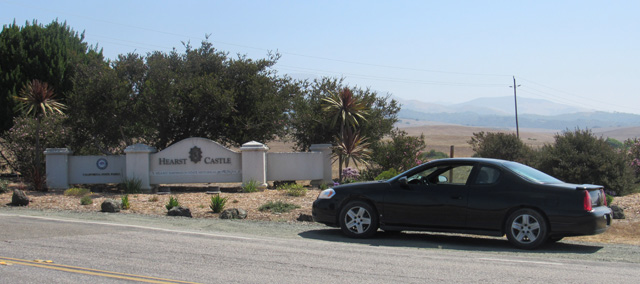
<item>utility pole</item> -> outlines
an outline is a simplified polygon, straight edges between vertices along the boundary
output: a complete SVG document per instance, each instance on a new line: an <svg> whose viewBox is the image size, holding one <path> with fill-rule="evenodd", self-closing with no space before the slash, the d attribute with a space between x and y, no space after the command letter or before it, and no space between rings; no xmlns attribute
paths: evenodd
<svg viewBox="0 0 640 284"><path fill-rule="evenodd" d="M515 110L516 128L517 137L519 140L519 132L518 117L517 98L516 91L517 87L520 87L520 85L516 85L516 80L514 75L513 77L513 86L509 86L512 87L514 90L514 96Z"/></svg>

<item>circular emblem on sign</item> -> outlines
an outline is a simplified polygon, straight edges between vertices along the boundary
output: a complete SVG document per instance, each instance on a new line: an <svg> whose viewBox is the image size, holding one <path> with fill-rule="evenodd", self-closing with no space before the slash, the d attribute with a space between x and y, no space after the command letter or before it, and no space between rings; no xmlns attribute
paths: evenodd
<svg viewBox="0 0 640 284"><path fill-rule="evenodd" d="M108 167L108 163L106 159L102 158L98 159L96 164L98 169L103 170L107 168Z"/></svg>
<svg viewBox="0 0 640 284"><path fill-rule="evenodd" d="M195 163L198 163L202 158L202 152L200 148L196 146L194 146L194 147L190 149L189 154L190 160Z"/></svg>

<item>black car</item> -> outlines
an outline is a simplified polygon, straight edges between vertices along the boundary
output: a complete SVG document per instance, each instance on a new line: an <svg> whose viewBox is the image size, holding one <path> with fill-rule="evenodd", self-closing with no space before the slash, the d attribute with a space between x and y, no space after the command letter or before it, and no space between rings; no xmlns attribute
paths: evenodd
<svg viewBox="0 0 640 284"><path fill-rule="evenodd" d="M506 234L509 241L518 248L533 249L547 242L557 241L567 236L588 235L604 233L611 224L612 212L607 206L603 186L584 184L580 185L566 183L535 169L519 163L503 160L479 158L452 158L432 161L409 170L389 180L341 185L322 191L313 204L313 218L317 222L340 228L349 237L364 238L373 236L379 228L385 231L424 231L447 232L501 236Z"/></svg>

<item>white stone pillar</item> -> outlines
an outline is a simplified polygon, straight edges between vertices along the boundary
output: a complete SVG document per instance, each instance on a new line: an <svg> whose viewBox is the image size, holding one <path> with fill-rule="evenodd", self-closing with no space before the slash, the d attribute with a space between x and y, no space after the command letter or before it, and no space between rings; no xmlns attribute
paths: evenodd
<svg viewBox="0 0 640 284"><path fill-rule="evenodd" d="M150 177L150 154L156 152L155 148L142 144L135 144L127 147L124 151L126 155L126 179L137 179L141 181L141 188L145 193L151 192Z"/></svg>
<svg viewBox="0 0 640 284"><path fill-rule="evenodd" d="M322 180L312 180L310 185L318 187L322 185L322 184L326 184L333 185L332 172L332 165L331 161L332 153L332 144L312 144L309 148L311 152L322 152L322 160L323 176Z"/></svg>
<svg viewBox="0 0 640 284"><path fill-rule="evenodd" d="M265 145L255 141L244 143L240 149L242 157L242 180L243 184L246 184L253 180L258 183L258 187L263 189L268 186L266 178L266 153L269 148Z"/></svg>
<svg viewBox="0 0 640 284"><path fill-rule="evenodd" d="M47 148L44 152L46 159L46 179L47 187L51 189L69 189L69 157L73 152L66 148Z"/></svg>

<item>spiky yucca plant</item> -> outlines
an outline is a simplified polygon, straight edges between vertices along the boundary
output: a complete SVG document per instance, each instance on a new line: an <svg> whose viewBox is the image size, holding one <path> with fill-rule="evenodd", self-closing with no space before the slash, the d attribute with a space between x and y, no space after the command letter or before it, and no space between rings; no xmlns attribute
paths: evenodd
<svg viewBox="0 0 640 284"><path fill-rule="evenodd" d="M366 115L368 115L368 108L366 103L353 94L353 93L349 88L345 88L336 95L329 91L330 96L323 99L324 104L323 111L332 116L332 124L334 127L336 123L340 122L340 130L338 138L339 141L343 141L352 139L352 137L345 137L345 131L358 132L354 130L359 126L360 121L366 121ZM342 171L343 163L345 158L344 151L339 150L334 152L334 156L336 154L339 162L339 179L342 180ZM342 148L338 144L337 149Z"/></svg>
<svg viewBox="0 0 640 284"><path fill-rule="evenodd" d="M40 138L41 116L46 116L55 112L62 114L66 106L55 99L55 93L52 87L48 83L37 80L32 80L27 83L16 98L19 103L20 108L23 113L27 115L34 115L36 118L36 134L35 132L36 149L34 165L34 169L31 174L34 187L37 191L42 191L46 190L42 177L35 175L42 175L44 171L41 170L41 159Z"/></svg>

